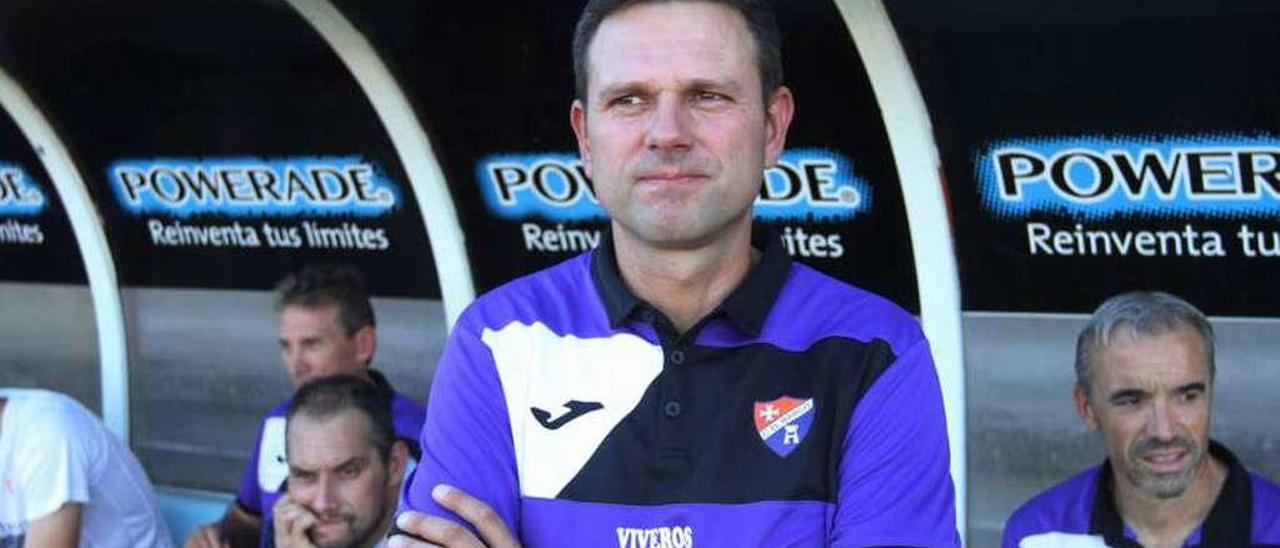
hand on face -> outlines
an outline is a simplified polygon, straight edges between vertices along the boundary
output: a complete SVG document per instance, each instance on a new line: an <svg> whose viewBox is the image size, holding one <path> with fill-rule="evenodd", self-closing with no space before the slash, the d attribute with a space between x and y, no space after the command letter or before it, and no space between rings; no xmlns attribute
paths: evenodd
<svg viewBox="0 0 1280 548"><path fill-rule="evenodd" d="M434 547L457 548L520 548L520 544L507 527L505 523L491 507L460 489L438 484L432 491L432 497L437 503L461 517L474 527L479 534L479 538L464 526L447 519L416 512L408 511L397 517L396 524L399 529L418 538L402 535L393 536L388 545L392 548L417 548Z"/></svg>
<svg viewBox="0 0 1280 548"><path fill-rule="evenodd" d="M286 493L279 498L273 507L273 518L274 540L275 546L279 548L315 548L308 535L309 529L319 521L315 514L304 506L293 501Z"/></svg>

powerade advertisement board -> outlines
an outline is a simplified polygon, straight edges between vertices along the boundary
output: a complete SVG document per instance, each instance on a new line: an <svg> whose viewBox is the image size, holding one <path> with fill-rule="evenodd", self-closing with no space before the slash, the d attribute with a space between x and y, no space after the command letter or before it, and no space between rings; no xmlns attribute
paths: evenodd
<svg viewBox="0 0 1280 548"><path fill-rule="evenodd" d="M572 28L584 2L507 2L499 9L486 3L397 0L373 3L344 0L336 3L388 62L425 123L453 193L468 240L477 289L482 291L590 249L599 243L607 221L581 165L568 117L573 91L570 47ZM796 94L797 114L779 165L763 174L755 212L757 221L774 229L793 256L828 273L880 293L918 313L915 275L901 194L880 115L854 45L833 3L822 1L776 1L783 36L786 82Z"/></svg>
<svg viewBox="0 0 1280 548"><path fill-rule="evenodd" d="M440 292L425 230L406 176L372 107L340 61L319 36L287 4L241 0L201 3L134 0L121 3L30 3L6 18L12 26L1 32L5 62L42 106L75 157L105 222L122 281L125 285L267 289L284 274L307 262L351 262L362 270L373 293L439 299ZM93 63L81 61L90 50Z"/></svg>
<svg viewBox="0 0 1280 548"><path fill-rule="evenodd" d="M926 15L900 7L892 13L912 61L933 120L953 204L965 309L987 311L1089 312L1106 297L1124 290L1158 288L1182 295L1212 315L1275 316L1280 312L1280 293L1272 289L1280 271L1280 64L1270 52L1280 51L1280 34L1275 31L1280 4L1250 0L1220 5L1181 0L1159 4L1091 1L1038 12L1035 3L989 2Z"/></svg>
<svg viewBox="0 0 1280 548"><path fill-rule="evenodd" d="M0 114L0 281L84 284L86 277L75 238L54 187L21 131L6 114Z"/></svg>
<svg viewBox="0 0 1280 548"><path fill-rule="evenodd" d="M1088 316L1105 298L1128 290L1153 289L1177 293L1210 315L1217 339L1212 437L1228 447L1253 471L1273 479L1280 476L1274 400L1280 381L1275 358L1280 299L1272 281L1280 274L1277 169L1280 121L1279 3L1270 0L1196 1L1082 0L1070 2L989 1L930 3L929 9L911 9L920 3L886 2L928 106L951 198L964 308L968 506L968 546L998 546L1008 517L1030 498L1106 458L1102 441L1080 421L1071 398L1075 341Z"/></svg>

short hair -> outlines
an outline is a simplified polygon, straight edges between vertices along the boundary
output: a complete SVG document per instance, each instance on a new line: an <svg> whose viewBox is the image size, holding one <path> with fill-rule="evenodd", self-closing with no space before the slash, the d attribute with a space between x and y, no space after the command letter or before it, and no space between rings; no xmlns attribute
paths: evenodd
<svg viewBox="0 0 1280 548"><path fill-rule="evenodd" d="M276 287L277 295L277 311L289 306L301 306L311 308L323 306L337 306L339 322L347 335L351 336L365 326L376 327L376 320L360 271L349 265L318 264L306 266L279 282Z"/></svg>
<svg viewBox="0 0 1280 548"><path fill-rule="evenodd" d="M351 375L333 375L309 381L299 388L290 400L286 412L286 424L290 424L296 415L304 415L310 418L321 419L331 418L347 410L353 410L361 414L366 420L366 432L369 442L383 459L387 459L396 440L392 413L393 395L389 388Z"/></svg>
<svg viewBox="0 0 1280 548"><path fill-rule="evenodd" d="M603 21L612 15L627 8L640 4L700 1L721 5L732 9L743 17L755 44L762 89L762 98L767 106L773 93L783 83L783 68L781 52L781 36L773 10L764 0L590 0L581 13L574 32L572 50L576 97L585 104L587 100L588 49Z"/></svg>
<svg viewBox="0 0 1280 548"><path fill-rule="evenodd" d="M1075 369L1078 385L1089 395L1091 388L1092 362L1096 350L1108 346L1115 333L1123 328L1132 336L1153 336L1169 332L1181 327L1189 327L1197 331L1203 341L1211 382L1216 374L1215 353L1215 336L1211 325L1203 313L1185 300L1167 293L1155 291L1137 291L1120 294L1110 298L1100 305L1078 336L1076 348Z"/></svg>

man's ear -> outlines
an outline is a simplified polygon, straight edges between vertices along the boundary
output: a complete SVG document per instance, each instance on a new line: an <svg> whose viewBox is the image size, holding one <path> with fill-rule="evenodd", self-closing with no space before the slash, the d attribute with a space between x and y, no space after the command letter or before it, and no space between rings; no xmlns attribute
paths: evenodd
<svg viewBox="0 0 1280 548"><path fill-rule="evenodd" d="M785 146L787 133L794 115L795 105L792 93L786 86L781 86L775 90L768 104L765 114L766 131L765 150L765 167L775 166Z"/></svg>
<svg viewBox="0 0 1280 548"><path fill-rule="evenodd" d="M1099 426L1095 410L1084 388L1077 384L1073 391L1074 406L1082 421L1091 430L1097 430Z"/></svg>
<svg viewBox="0 0 1280 548"><path fill-rule="evenodd" d="M356 346L357 357L360 363L368 365L376 351L377 341L376 330L375 326L367 325L360 328L354 335Z"/></svg>
<svg viewBox="0 0 1280 548"><path fill-rule="evenodd" d="M570 123L575 135L577 142L583 167L588 178L592 178L592 166L590 145L587 132L586 123L586 105L579 100L574 100L571 106L570 113Z"/></svg>
<svg viewBox="0 0 1280 548"><path fill-rule="evenodd" d="M396 440L391 447L388 463L388 485L392 487L398 486L403 479L406 471L409 459L409 452L407 444L401 440Z"/></svg>

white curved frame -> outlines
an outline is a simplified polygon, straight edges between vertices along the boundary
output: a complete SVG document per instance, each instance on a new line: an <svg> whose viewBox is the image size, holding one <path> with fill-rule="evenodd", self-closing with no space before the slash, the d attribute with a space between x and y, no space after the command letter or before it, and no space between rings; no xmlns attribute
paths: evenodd
<svg viewBox="0 0 1280 548"><path fill-rule="evenodd" d="M475 290L463 232L460 225L448 186L429 139L403 91L367 39L327 0L286 0L289 4L317 31L345 65L370 101L388 134L408 176L423 222L426 227L441 288L447 326L451 328L462 311L475 297Z"/></svg>
<svg viewBox="0 0 1280 548"><path fill-rule="evenodd" d="M837 0L837 6L860 54L882 113L904 197L916 270L923 328L930 341L943 393L950 447L951 471L956 490L957 527L962 537L966 536L966 408L959 278L943 184L939 174L940 162L927 109L906 56L881 0Z"/></svg>
<svg viewBox="0 0 1280 548"><path fill-rule="evenodd" d="M50 178L69 219L87 273L95 314L100 364L100 382L104 424L127 443L129 439L129 409L128 356L123 308L115 265L105 234L104 226L83 179L68 151L43 113L8 72L0 66L0 104L15 122L38 156Z"/></svg>

